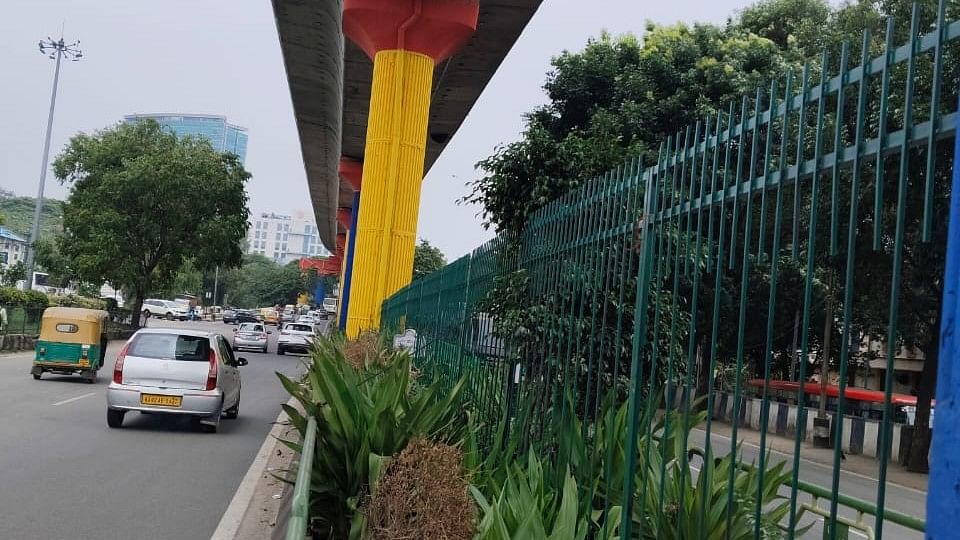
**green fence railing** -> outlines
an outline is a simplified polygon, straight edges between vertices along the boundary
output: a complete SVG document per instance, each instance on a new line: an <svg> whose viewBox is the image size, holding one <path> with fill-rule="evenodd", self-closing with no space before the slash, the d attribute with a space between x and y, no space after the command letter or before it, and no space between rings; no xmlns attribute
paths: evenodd
<svg viewBox="0 0 960 540"><path fill-rule="evenodd" d="M950 185L960 77L960 22L945 22L945 0L934 11L914 8L909 26L889 23L878 50L871 36L832 52L666 139L655 156L636 157L538 209L518 234L502 234L468 255L402 289L383 304L384 325L417 330L416 358L421 371L450 385L467 373L471 387L466 400L490 428L506 410L513 429L528 442L550 440L558 421L581 421L588 445L607 449L593 435L607 403L629 405L628 447L620 458L611 453L594 473L624 470L622 508L621 538L679 536L688 519L706 535L708 490L698 492L703 504L674 507L667 484L693 491L695 482L723 484L727 527L746 511L755 538L767 537L763 522L769 508L757 495L745 501L737 466L727 468L728 480L714 478L713 458L698 472L684 456L679 464L655 460L652 424L640 425L643 411L660 408L679 412L664 419L683 424L705 409L703 453L708 456L734 455L743 464L742 444L755 444L754 495L766 488L773 437L787 437L789 478L782 488L789 510L778 524L790 539L819 521L827 538L845 537L846 526L869 514L873 537L921 537L924 503L891 486L889 473L900 451L911 452L908 435L923 439L928 432L923 421L907 430L899 421L897 400L914 384L921 402L930 395L930 378L900 368L905 362L921 368L935 366ZM875 456L870 476L842 474L849 453ZM812 376L829 380L833 398L807 388ZM799 499L805 492L829 503L819 511ZM848 396L853 386L877 390L876 398ZM789 387L789 402L773 400L774 389ZM651 497L662 503L653 516L647 514ZM800 456L816 452L822 467ZM758 407L745 398L748 389L757 394ZM600 516L610 509L610 501L596 508ZM901 356L910 347L926 355ZM861 421L871 409L877 421Z"/></svg>

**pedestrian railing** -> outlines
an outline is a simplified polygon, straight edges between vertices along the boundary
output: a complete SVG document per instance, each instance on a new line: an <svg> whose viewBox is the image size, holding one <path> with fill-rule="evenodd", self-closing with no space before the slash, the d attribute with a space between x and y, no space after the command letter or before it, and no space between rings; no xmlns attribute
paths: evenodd
<svg viewBox="0 0 960 540"><path fill-rule="evenodd" d="M816 434L832 451L831 477L822 488L807 481L800 435L794 436L784 525L788 539L797 536L803 514L823 516L827 538L840 538L849 526L881 539L889 522L922 531L921 509L887 496L887 484L893 438L895 379L902 344L925 351L924 369L936 366L947 229L956 128L960 22L946 22L944 0L935 12L914 7L910 21L890 21L878 55L871 56L871 36L823 57L665 139L656 155L640 156L584 183L533 213L522 231L505 231L470 254L400 290L384 303L382 321L393 330L412 328L419 334L415 354L422 374L452 383L468 373L470 408L494 418L504 409L522 437L550 439L552 426L575 415L589 435L605 402L630 405L622 515L632 516L641 485L645 495L652 474L636 444L652 427L639 424L640 411L676 401L675 392L702 397L711 412L721 387L731 388L733 418L743 412L747 380L758 379L761 410L757 490L763 487L770 441L768 435L772 381L807 382L816 373L837 375L833 422ZM866 385L882 391L874 495L862 502L843 495L841 468L846 415L852 405L847 388ZM739 454L739 422L731 423L730 445L711 444L712 415L705 416L706 454ZM645 522L623 520L621 538L638 536ZM960 432L954 416L937 411L937 426ZM790 395L800 411L810 400L801 383ZM758 539L765 509L758 501L752 509ZM932 378L925 375L918 393L921 402L930 396ZM689 398L676 407L684 419L695 413ZM927 436L924 419L918 415L914 437ZM732 466L727 504L735 503ZM840 515L841 506L857 510L859 518ZM817 501L804 504L798 496L806 491ZM958 500L953 492L929 495ZM934 476L942 463L932 462ZM666 386L663 398L654 390Z"/></svg>
<svg viewBox="0 0 960 540"><path fill-rule="evenodd" d="M39 333L41 319L44 308L26 308L19 306L6 307L7 317L7 323L0 328L0 335L10 334L35 335Z"/></svg>
<svg viewBox="0 0 960 540"><path fill-rule="evenodd" d="M287 524L286 535L286 540L304 540L309 525L311 485L311 474L316 444L317 426L315 417L311 415L307 420L306 430L302 443L302 449L299 460L291 505L289 520Z"/></svg>

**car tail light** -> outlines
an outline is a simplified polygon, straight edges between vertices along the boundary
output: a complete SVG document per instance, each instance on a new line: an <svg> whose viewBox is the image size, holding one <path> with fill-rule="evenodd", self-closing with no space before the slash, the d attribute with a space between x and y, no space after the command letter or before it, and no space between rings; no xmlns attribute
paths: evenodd
<svg viewBox="0 0 960 540"><path fill-rule="evenodd" d="M212 390L216 389L218 372L216 355L213 349L210 349L209 354L209 367L206 385L206 390Z"/></svg>
<svg viewBox="0 0 960 540"><path fill-rule="evenodd" d="M130 344L128 341L122 348L119 353L116 360L114 368L113 377L113 382L118 384L122 384L122 375L124 360L128 350Z"/></svg>

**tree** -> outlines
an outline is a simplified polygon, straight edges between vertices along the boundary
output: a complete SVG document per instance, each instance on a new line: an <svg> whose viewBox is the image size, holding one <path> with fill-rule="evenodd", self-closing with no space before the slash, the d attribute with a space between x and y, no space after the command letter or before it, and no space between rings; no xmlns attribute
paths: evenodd
<svg viewBox="0 0 960 540"><path fill-rule="evenodd" d="M108 281L131 293L136 324L143 298L169 286L188 258L201 270L234 266L241 262L240 240L246 235L248 212L244 183L251 177L235 155L216 152L207 141L191 137L179 138L163 130L155 121L145 121L132 124L121 124L90 135L80 134L73 137L53 165L55 175L62 183L70 185L70 195L64 207L64 233L58 242L59 251L70 261L70 266L82 280L98 283Z"/></svg>
<svg viewBox="0 0 960 540"><path fill-rule="evenodd" d="M628 159L643 154L645 167L655 161L662 145L672 138L676 147L685 128L762 88L809 63L812 82L819 80L820 71L837 72L842 42L850 42L849 67L858 63L863 30L871 31L870 56L882 56L887 17L893 17L896 45L908 42L912 0L849 1L835 8L824 0L761 0L721 27L709 25L648 26L642 41L630 35L615 38L605 34L589 41L581 52L565 52L554 58L544 86L550 101L529 113L521 140L497 147L492 155L477 164L480 175L465 201L482 205L485 225L518 239L533 212L593 178L599 178ZM839 180L839 200L843 201L838 253L829 254L830 189L822 191L819 201L801 200L804 217L813 205L819 205L821 219L816 235L812 321L830 320L852 307L852 336L887 340L893 260L903 261L896 334L888 347L916 346L926 355L918 393L917 428L910 454L910 469L925 470L929 433L926 422L936 379L946 221L935 218L931 243L920 238L926 156L920 151L910 152L903 254L895 255L893 238L897 206L897 165L892 158L885 163L882 216L873 216L871 164L864 167L859 204L861 227L855 248L856 268L852 306L843 306L850 175L846 169ZM771 259L780 263L773 355L775 362L791 354L793 319L799 311L806 269L785 257L794 247L786 235L781 237L783 250L749 260L745 354L755 372L765 367L767 295ZM507 334L545 326L566 299L532 297L524 287L528 277L519 273L499 279L489 298L512 299L519 308L497 312ZM736 331L723 331L725 325L737 318L739 281L721 279L721 290L713 291L714 276L703 276L701 294L722 297L718 350L721 361L736 347ZM917 59L913 109L914 121L929 118L932 82L930 54ZM944 216L949 194L950 147L942 143L937 146L933 216ZM833 98L823 121L828 138L838 122L845 147L855 144L857 93L849 91L843 118L835 118ZM960 79L957 44L949 43L945 49L941 111L952 109ZM887 129L892 132L902 121L906 71L901 63L891 71ZM827 340L818 322L806 331L812 353L828 354L832 365L837 365L841 343L838 325L833 325L830 351L821 350ZM875 133L882 115L879 106L879 79L874 75L868 88L866 133ZM919 1L922 33L933 31L937 0ZM623 311L623 336L630 335L633 306L607 304ZM869 229L882 217L881 248L875 251ZM699 324L710 318L700 304L696 332L701 338L710 334ZM671 283L653 283L652 296L671 291ZM946 3L947 21L960 16L957 3ZM809 159L815 136L811 125L805 143ZM850 356L852 369L864 358L855 347ZM776 232L751 225L754 238ZM679 297L684 299L691 286L682 278ZM830 52L830 64L820 66L820 51ZM833 313L826 313L826 297L833 298ZM600 307L590 306L585 313L594 315ZM526 342L536 342L538 336L524 336ZM728 270L738 276L740 266Z"/></svg>
<svg viewBox="0 0 960 540"><path fill-rule="evenodd" d="M415 247L413 273L413 279L417 279L440 269L448 263L440 249L432 245L426 239L421 239L419 244Z"/></svg>

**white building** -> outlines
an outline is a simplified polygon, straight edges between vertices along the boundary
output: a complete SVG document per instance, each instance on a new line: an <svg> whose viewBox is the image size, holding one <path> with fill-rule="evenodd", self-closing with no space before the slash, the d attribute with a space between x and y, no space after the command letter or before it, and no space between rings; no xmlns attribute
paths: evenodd
<svg viewBox="0 0 960 540"><path fill-rule="evenodd" d="M313 215L303 210L295 210L292 215L277 214L272 212L263 212L255 214L252 218L247 237L248 243L247 253L264 255L280 264L286 264L297 259L313 257L325 257L330 255L321 243Z"/></svg>
<svg viewBox="0 0 960 540"><path fill-rule="evenodd" d="M8 265L12 265L25 259L26 252L27 240L23 238L4 227L0 227L0 267Z"/></svg>

